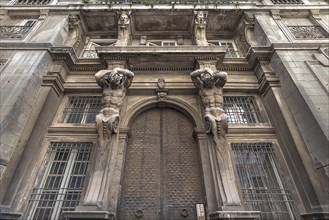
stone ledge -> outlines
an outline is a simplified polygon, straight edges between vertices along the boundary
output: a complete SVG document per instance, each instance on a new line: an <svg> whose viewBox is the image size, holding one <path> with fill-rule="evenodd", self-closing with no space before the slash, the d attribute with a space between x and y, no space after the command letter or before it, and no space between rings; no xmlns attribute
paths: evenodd
<svg viewBox="0 0 329 220"><path fill-rule="evenodd" d="M116 214L105 211L64 211L62 215L64 219L68 220L75 219L94 220L99 220L108 219L113 220L115 219L115 215Z"/></svg>
<svg viewBox="0 0 329 220"><path fill-rule="evenodd" d="M210 219L213 220L224 220L228 219L233 220L259 220L260 218L260 211L217 211L210 214Z"/></svg>

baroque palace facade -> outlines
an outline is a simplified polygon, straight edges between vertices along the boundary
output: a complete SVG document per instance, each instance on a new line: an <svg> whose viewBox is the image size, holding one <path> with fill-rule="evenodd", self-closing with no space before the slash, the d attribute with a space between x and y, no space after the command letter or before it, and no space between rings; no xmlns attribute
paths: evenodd
<svg viewBox="0 0 329 220"><path fill-rule="evenodd" d="M328 141L329 113L328 93L329 63L329 2L325 0L252 0L240 1L184 0L178 1L158 0L1 0L0 5L1 136L0 157L0 219L107 219L130 220L209 219L329 219L328 179L329 171Z"/></svg>

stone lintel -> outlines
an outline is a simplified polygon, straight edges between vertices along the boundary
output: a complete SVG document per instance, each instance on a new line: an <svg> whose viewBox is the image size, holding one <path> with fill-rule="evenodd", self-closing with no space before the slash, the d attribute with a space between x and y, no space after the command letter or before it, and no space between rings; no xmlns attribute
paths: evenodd
<svg viewBox="0 0 329 220"><path fill-rule="evenodd" d="M210 214L210 219L213 220L224 220L228 219L233 220L259 220L260 218L260 212L258 211L217 211Z"/></svg>
<svg viewBox="0 0 329 220"><path fill-rule="evenodd" d="M107 211L64 211L63 214L64 219L70 220L73 219L93 220L101 220L105 219L114 220L115 218L115 214Z"/></svg>

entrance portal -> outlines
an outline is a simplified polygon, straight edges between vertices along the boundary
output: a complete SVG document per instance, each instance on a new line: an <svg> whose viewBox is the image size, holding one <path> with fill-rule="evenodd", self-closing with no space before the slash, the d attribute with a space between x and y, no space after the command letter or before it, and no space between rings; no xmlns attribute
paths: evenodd
<svg viewBox="0 0 329 220"><path fill-rule="evenodd" d="M122 190L122 194L118 219L123 220L137 219L158 220L180 219L185 220L196 219L196 204L204 204L205 200L197 146L192 136L193 132L193 126L189 119L182 113L176 110L168 108L153 108L141 113L134 121L131 127L131 140L127 147Z"/></svg>

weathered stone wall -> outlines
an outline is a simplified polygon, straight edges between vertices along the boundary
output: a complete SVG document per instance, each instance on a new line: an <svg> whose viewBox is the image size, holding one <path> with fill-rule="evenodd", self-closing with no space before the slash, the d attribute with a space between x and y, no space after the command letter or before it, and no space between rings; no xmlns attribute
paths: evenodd
<svg viewBox="0 0 329 220"><path fill-rule="evenodd" d="M2 69L0 82L1 110L0 121L1 125L0 140L1 144L0 149L0 180L2 186L0 192L0 201L4 198L7 188L10 184L16 169L24 150L27 145L28 140L36 119L33 119L33 108L44 103L39 103L37 98L42 87L42 78L49 70L49 66L52 62L52 58L49 52L44 49L8 50L2 47L1 54L1 59L8 60ZM66 36L67 30L67 16L60 16L49 16L43 21L39 21L29 34L25 40L28 47L32 43L47 43L51 46L62 46ZM9 25L5 22L10 22L11 18L7 17L2 23L2 25ZM4 42L15 45L16 41L4 40Z"/></svg>
<svg viewBox="0 0 329 220"><path fill-rule="evenodd" d="M324 187L328 182L329 171L328 164L328 123L329 105L328 94L327 92L317 77L307 65L307 61L314 61L313 54L318 54L319 52L315 50L303 50L301 51L277 51L274 56L271 63L272 68L279 76L283 92L290 110L297 124L299 130L302 136L315 165L319 169L319 173L326 173L326 177L321 174ZM329 71L328 66L326 71ZM319 66L318 68L323 68Z"/></svg>
<svg viewBox="0 0 329 220"><path fill-rule="evenodd" d="M49 43L53 46L63 46L64 41L67 37L68 31L68 22L67 20L68 16L66 15L51 15L46 18L33 36L30 41L32 43Z"/></svg>
<svg viewBox="0 0 329 220"><path fill-rule="evenodd" d="M2 70L0 83L1 83L0 91L1 97L1 132L0 136L1 144L1 154L0 159L2 163L0 173L3 174L6 165L9 161L15 149L20 142L20 135L26 124L26 122L31 112L35 97L36 97L41 86L42 76L46 74L50 60L50 55L45 51L1 51L3 57L9 59L9 61L5 68Z"/></svg>

